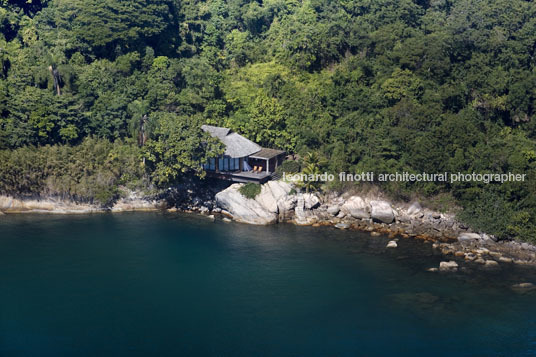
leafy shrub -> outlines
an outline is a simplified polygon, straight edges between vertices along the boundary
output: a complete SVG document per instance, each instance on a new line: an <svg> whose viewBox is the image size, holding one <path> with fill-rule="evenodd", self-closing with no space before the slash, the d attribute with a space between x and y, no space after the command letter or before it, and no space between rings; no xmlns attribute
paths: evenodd
<svg viewBox="0 0 536 357"><path fill-rule="evenodd" d="M254 199L261 191L261 185L254 183L246 183L246 184L241 187L240 186L239 192L245 197L249 199Z"/></svg>
<svg viewBox="0 0 536 357"><path fill-rule="evenodd" d="M276 170L276 173L280 174L285 173L296 173L300 172L300 164L296 161L290 160L286 160L288 161L284 161Z"/></svg>

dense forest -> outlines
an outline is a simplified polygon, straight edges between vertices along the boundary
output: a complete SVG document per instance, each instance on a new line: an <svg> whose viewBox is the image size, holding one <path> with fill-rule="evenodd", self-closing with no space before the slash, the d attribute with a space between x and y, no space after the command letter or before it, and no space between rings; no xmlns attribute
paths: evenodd
<svg viewBox="0 0 536 357"><path fill-rule="evenodd" d="M502 237L536 241L536 3L523 0L257 0L27 0L0 0L0 192L21 195L49 194L107 203L115 197L119 186L135 188L166 187L191 174L202 175L199 164L222 151L220 145L206 137L199 127L205 123L233 128L263 146L281 148L302 157L315 157L306 169L333 172L461 172L526 173L528 181L513 183L387 183L383 189L400 199L409 199L417 195L444 203L446 207L463 207L458 216L472 227ZM341 189L341 184L333 183L325 189Z"/></svg>

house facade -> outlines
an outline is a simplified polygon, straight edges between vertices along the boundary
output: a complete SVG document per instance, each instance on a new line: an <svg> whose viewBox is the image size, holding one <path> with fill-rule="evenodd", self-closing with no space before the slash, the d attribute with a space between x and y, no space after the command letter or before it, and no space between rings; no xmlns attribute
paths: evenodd
<svg viewBox="0 0 536 357"><path fill-rule="evenodd" d="M223 155L218 158L213 158L203 166L209 176L229 180L236 182L254 182L263 183L271 179L273 174L284 158L285 152L280 150L264 148L239 134L227 128L206 125L202 125L202 129L213 137L218 139L225 145L225 151Z"/></svg>

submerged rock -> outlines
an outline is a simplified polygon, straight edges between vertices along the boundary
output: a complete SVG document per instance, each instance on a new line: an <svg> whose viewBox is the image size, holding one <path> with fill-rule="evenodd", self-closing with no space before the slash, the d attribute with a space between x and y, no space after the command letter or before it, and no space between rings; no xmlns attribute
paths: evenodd
<svg viewBox="0 0 536 357"><path fill-rule="evenodd" d="M397 242L393 240L394 241L389 241L386 247L387 248L397 248Z"/></svg>
<svg viewBox="0 0 536 357"><path fill-rule="evenodd" d="M339 223L334 226L334 227L338 229L347 229L351 226L347 223Z"/></svg>
<svg viewBox="0 0 536 357"><path fill-rule="evenodd" d="M498 263L496 261L492 260L486 260L484 266L487 269L498 269L500 267Z"/></svg>
<svg viewBox="0 0 536 357"><path fill-rule="evenodd" d="M524 283L520 283L512 285L512 289L522 291L531 291L536 289L536 286L532 283L526 282Z"/></svg>
<svg viewBox="0 0 536 357"><path fill-rule="evenodd" d="M454 272L458 270L458 264L454 261L442 261L444 262L440 262L439 271L446 272Z"/></svg>

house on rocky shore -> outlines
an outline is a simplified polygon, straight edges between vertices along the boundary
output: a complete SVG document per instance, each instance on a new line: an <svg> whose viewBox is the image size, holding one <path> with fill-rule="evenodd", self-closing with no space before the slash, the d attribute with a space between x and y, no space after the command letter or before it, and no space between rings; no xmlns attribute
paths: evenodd
<svg viewBox="0 0 536 357"><path fill-rule="evenodd" d="M268 148L264 148L228 128L219 127L207 125L204 125L200 128L215 138L219 139L225 145L225 151L223 155L217 158L210 159L204 166L208 176L235 182L249 182L264 183L272 178L277 168L283 162L285 155L285 151Z"/></svg>

